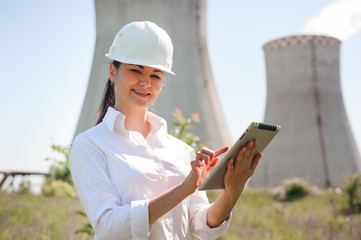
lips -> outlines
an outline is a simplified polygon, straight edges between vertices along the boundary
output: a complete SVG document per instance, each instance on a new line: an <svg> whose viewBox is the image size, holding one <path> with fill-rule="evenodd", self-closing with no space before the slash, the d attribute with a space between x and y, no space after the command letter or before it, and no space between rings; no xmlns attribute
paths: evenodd
<svg viewBox="0 0 361 240"><path fill-rule="evenodd" d="M144 96L149 96L150 94L151 93L144 92L134 89L132 89L132 91L139 95Z"/></svg>

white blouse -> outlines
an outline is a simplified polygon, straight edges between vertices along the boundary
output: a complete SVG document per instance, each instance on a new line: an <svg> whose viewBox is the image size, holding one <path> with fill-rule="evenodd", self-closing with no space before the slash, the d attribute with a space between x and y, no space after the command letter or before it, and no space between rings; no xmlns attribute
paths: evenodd
<svg viewBox="0 0 361 240"><path fill-rule="evenodd" d="M75 187L87 215L95 231L95 239L152 239L156 240L167 239L192 239L191 234L201 239L215 239L222 235L227 229L230 222L229 218L221 227L211 229L207 224L206 217L209 205L205 192L197 191L188 197L150 226L148 212L148 201L183 181L191 170L190 163L195 157L194 150L183 142L167 133L167 125L165 120L149 112L146 114L152 130L146 139L138 132L126 130L124 126L125 116L113 108L109 108L102 122L76 137L72 146L70 158L70 167Z"/></svg>

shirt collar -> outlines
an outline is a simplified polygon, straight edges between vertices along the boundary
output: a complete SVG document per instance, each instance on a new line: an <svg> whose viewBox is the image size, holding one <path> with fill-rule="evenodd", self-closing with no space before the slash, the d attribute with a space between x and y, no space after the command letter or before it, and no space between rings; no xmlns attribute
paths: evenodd
<svg viewBox="0 0 361 240"><path fill-rule="evenodd" d="M147 115L147 119L151 126L151 131L149 134L148 138L153 137L158 137L158 138L160 142L163 146L165 145L167 141L169 141L167 126L167 122L162 118L154 114L155 113L148 112Z"/></svg>
<svg viewBox="0 0 361 240"><path fill-rule="evenodd" d="M124 126L125 119L125 115L111 107L108 107L107 111L103 119L103 121L106 126L110 132L114 132L113 131L116 125L122 129L120 130L126 130Z"/></svg>
<svg viewBox="0 0 361 240"><path fill-rule="evenodd" d="M158 138L158 139L163 146L164 146L169 139L168 137L167 126L167 122L162 118L150 112L147 112L147 119L150 124L151 128L151 132L149 133L148 138ZM122 133L129 137L130 131L128 131L125 127L125 119L126 117L122 112L118 111L112 107L108 107L106 114L103 119L103 122L111 133L112 131L113 133L114 129L117 129Z"/></svg>

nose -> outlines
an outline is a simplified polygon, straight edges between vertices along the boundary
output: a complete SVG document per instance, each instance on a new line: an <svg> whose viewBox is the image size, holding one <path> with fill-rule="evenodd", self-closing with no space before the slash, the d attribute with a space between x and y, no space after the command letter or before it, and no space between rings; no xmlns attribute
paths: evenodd
<svg viewBox="0 0 361 240"><path fill-rule="evenodd" d="M151 81L150 77L149 77L145 75L144 75L140 77L139 81L139 85L145 87L150 87L151 85Z"/></svg>

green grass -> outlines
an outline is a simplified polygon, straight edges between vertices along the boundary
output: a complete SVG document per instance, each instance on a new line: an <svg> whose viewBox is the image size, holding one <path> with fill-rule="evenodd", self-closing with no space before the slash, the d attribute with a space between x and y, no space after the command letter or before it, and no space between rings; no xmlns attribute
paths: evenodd
<svg viewBox="0 0 361 240"><path fill-rule="evenodd" d="M298 240L305 239L309 240L338 239L361 239L361 215L346 210L347 201L342 194L327 194L316 196L310 196L292 201L275 201L270 194L264 191L257 191L253 189L248 189L243 193L234 210L229 230L221 239L226 240L292 240ZM27 194L6 194L0 192L0 240L17 239L92 239L85 234L75 234L76 230L81 228L87 220L74 212L82 209L78 199L72 199L65 197L53 197L35 196ZM209 192L209 197L211 202L217 198L218 192Z"/></svg>
<svg viewBox="0 0 361 240"><path fill-rule="evenodd" d="M292 201L280 201L274 200L270 194L266 192L251 190L245 190L233 211L233 215L228 232L220 239L231 240L235 239L260 240L292 240L305 239L309 240L328 239L361 239L361 215L348 213L345 210L347 205L344 196L333 194L327 194L316 196L309 196ZM210 201L216 200L217 193L211 192L209 195Z"/></svg>
<svg viewBox="0 0 361 240"><path fill-rule="evenodd" d="M51 239L55 240L59 239L92 239L87 236L79 234L76 236L75 231L81 227L85 221L85 219L75 213L76 210L82 210L79 200L65 197L53 197L35 196L28 194L7 194L0 192L0 240L16 239L17 240L27 239L46 240Z"/></svg>

